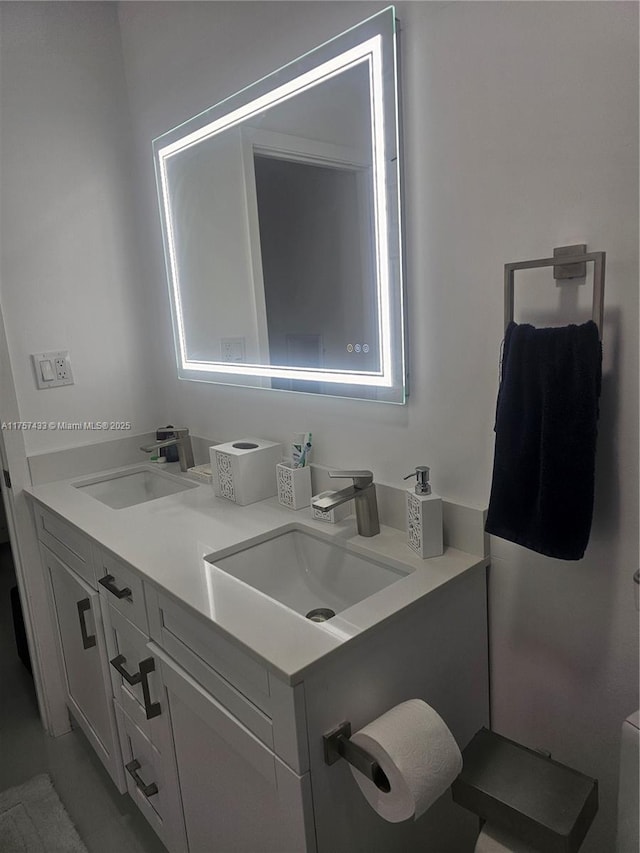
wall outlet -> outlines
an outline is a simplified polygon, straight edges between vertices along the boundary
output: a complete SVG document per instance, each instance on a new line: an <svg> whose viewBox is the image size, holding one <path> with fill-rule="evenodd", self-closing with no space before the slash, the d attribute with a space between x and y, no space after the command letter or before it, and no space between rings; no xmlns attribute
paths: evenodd
<svg viewBox="0 0 640 853"><path fill-rule="evenodd" d="M65 380L69 379L70 375L70 370L67 358L63 357L58 357L54 359L54 366L55 376L57 380Z"/></svg>
<svg viewBox="0 0 640 853"><path fill-rule="evenodd" d="M45 353L35 353L31 355L37 386L40 389L58 387L65 385L75 384L69 359L68 351L53 351Z"/></svg>

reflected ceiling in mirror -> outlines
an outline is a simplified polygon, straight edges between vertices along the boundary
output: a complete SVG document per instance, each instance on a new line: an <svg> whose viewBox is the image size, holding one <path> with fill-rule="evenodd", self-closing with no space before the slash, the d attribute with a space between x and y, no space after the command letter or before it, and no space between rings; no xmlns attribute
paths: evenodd
<svg viewBox="0 0 640 853"><path fill-rule="evenodd" d="M179 377L183 378L403 403L406 393L399 200L399 157L395 28L394 9L388 9L155 140L154 149Z"/></svg>

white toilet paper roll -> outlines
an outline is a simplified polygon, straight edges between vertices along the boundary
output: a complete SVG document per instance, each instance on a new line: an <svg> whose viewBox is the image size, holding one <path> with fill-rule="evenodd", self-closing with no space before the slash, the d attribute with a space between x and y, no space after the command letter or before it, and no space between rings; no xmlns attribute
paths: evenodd
<svg viewBox="0 0 640 853"><path fill-rule="evenodd" d="M510 834L486 822L478 838L474 849L474 853L541 853L530 846L525 844Z"/></svg>
<svg viewBox="0 0 640 853"><path fill-rule="evenodd" d="M354 734L350 740L364 749L376 760L389 779L391 789L387 794L381 791L359 771L351 766L351 771L368 802L381 817L390 822L398 822L422 815L452 783L462 769L461 753L449 729L435 710L422 700L413 699L396 706Z"/></svg>

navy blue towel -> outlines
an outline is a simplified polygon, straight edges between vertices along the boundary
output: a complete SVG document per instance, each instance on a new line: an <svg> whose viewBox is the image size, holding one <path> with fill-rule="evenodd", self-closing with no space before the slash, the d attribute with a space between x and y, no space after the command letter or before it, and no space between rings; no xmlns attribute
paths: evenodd
<svg viewBox="0 0 640 853"><path fill-rule="evenodd" d="M601 383L601 346L596 324L590 321L578 326L536 329L532 325L509 323L505 336L501 379L497 402L493 478L486 527L487 532L548 556L570 560L581 559L588 543L593 513L596 441Z"/></svg>

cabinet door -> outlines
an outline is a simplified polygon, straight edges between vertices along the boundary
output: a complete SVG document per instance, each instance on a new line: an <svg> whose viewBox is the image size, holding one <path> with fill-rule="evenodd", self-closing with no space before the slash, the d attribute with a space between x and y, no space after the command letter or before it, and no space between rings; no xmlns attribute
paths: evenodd
<svg viewBox="0 0 640 853"><path fill-rule="evenodd" d="M85 733L121 791L125 788L108 676L98 593L72 571L46 548L41 547L43 559L51 580L52 598L59 631L60 649L70 710Z"/></svg>
<svg viewBox="0 0 640 853"><path fill-rule="evenodd" d="M163 681L170 709L177 768L181 793L189 853L310 853L315 849L309 773L299 777L245 727L167 656L160 652Z"/></svg>

